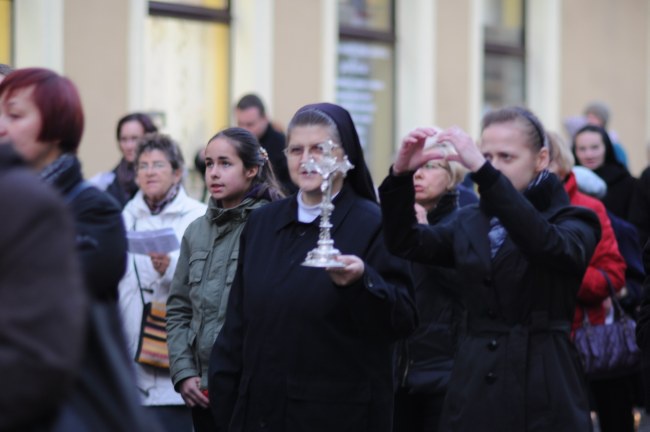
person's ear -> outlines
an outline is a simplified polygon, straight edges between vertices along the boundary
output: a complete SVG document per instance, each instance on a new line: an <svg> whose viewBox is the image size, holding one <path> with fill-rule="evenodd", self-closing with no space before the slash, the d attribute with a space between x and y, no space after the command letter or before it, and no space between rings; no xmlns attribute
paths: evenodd
<svg viewBox="0 0 650 432"><path fill-rule="evenodd" d="M543 147L538 153L536 159L536 172L538 173L545 169L547 169L550 163L550 155L549 151L547 147Z"/></svg>
<svg viewBox="0 0 650 432"><path fill-rule="evenodd" d="M245 169L244 174L245 172L245 177L248 179L252 179L256 177L259 171L260 167L256 165L250 168Z"/></svg>

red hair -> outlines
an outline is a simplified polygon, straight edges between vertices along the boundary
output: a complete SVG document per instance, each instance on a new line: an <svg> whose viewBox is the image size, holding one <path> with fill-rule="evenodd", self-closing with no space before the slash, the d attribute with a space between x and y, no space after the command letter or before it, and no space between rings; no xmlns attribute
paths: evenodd
<svg viewBox="0 0 650 432"><path fill-rule="evenodd" d="M75 153L80 143L84 125L84 118L82 106L78 90L72 81L50 70L42 68L22 68L10 73L0 84L0 98L10 98L16 91L33 87L32 99L41 115L41 129L38 139L42 141L59 141L59 146L63 153Z"/></svg>

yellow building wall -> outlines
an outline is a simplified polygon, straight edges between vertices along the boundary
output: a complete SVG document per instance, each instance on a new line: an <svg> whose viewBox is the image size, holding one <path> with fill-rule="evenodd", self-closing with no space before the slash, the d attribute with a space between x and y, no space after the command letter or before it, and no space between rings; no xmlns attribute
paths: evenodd
<svg viewBox="0 0 650 432"><path fill-rule="evenodd" d="M65 0L64 5L64 74L75 82L80 91L85 113L85 128L79 153L86 176L91 176L99 171L109 169L116 165L120 158L114 129L118 118L126 113L128 101L128 29L128 0Z"/></svg>
<svg viewBox="0 0 650 432"><path fill-rule="evenodd" d="M8 64L12 64L12 55L11 50L12 38L12 34L11 3L9 0L0 0L0 63Z"/></svg>
<svg viewBox="0 0 650 432"><path fill-rule="evenodd" d="M573 0L562 2L561 112L563 116L580 115L586 104L597 99L609 105L611 112L609 128L615 130L627 152L630 169L637 176L648 163L646 156L648 108L647 98L648 90L648 26L649 2L645 0Z"/></svg>
<svg viewBox="0 0 650 432"><path fill-rule="evenodd" d="M322 3L329 0L275 0L274 18L274 53L272 57L274 106L272 111L274 118L285 127L297 109L306 104L322 101L321 83L325 78L324 74L335 74L336 70L325 70L325 64L321 49L325 32L322 11Z"/></svg>
<svg viewBox="0 0 650 432"><path fill-rule="evenodd" d="M472 71L473 63L476 59L472 59L472 39L474 22L472 20L472 0L461 0L449 1L437 1L437 12L435 24L437 31L435 50L437 58L436 85L436 121L439 126L446 127L456 125L469 131L474 127L473 122L472 110L479 107L472 107Z"/></svg>

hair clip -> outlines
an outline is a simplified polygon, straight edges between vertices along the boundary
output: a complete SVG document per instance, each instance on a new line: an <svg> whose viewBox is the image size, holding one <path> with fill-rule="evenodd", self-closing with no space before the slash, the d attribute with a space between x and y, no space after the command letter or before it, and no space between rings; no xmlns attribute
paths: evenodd
<svg viewBox="0 0 650 432"><path fill-rule="evenodd" d="M268 163L269 158L267 150L263 147L261 145L259 150L261 161L261 165L264 165L267 161Z"/></svg>

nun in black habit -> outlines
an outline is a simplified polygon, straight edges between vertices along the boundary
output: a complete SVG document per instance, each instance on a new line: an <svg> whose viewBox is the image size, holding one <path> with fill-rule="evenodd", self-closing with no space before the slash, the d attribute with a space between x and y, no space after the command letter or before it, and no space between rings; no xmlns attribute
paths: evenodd
<svg viewBox="0 0 650 432"><path fill-rule="evenodd" d="M372 182L352 119L346 110L337 105L321 103L303 107L295 114L288 127L287 159L292 180L300 189L297 194L270 204L253 212L241 237L238 267L231 291L225 323L214 345L209 368L209 386L210 404L220 431L368 431L391 431L393 394L392 365L393 342L411 333L416 325L416 311L413 300L413 289L407 263L386 252L381 230L381 216ZM302 266L307 253L316 246L319 236L321 176L304 168L310 156L318 158L322 151L319 144L329 140L339 145L334 152L341 159L345 153L354 167L345 176L333 175L333 210L331 234L345 267L325 269Z"/></svg>

